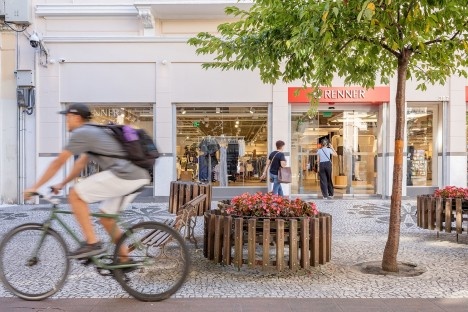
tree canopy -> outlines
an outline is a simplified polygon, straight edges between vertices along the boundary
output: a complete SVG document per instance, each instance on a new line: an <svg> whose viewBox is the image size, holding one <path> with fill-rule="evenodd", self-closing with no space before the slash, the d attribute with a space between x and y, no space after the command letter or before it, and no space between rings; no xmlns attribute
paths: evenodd
<svg viewBox="0 0 468 312"><path fill-rule="evenodd" d="M226 10L227 14L240 18L235 22L221 24L218 28L220 34L201 33L195 38L190 39L189 43L197 47L197 54L214 54L214 62L204 64L204 68L238 69L238 70L259 68L261 79L266 83L274 83L280 79L286 82L301 80L304 85L317 86L330 85L335 74L345 78L345 83L371 87L378 83L387 84L396 71L399 59L407 55L411 56L407 72L407 78L413 77L421 83L420 87L424 89L427 82L433 83L437 82L444 83L448 76L454 74L466 76L467 55L468 49L467 34L468 7L465 1L434 0L416 1L401 0L361 1L263 0L256 0L249 12L232 6Z"/></svg>

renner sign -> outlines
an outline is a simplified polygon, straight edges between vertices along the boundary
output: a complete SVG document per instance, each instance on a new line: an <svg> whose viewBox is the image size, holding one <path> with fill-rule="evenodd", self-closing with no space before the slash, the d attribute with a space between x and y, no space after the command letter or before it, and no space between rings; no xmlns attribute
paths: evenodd
<svg viewBox="0 0 468 312"><path fill-rule="evenodd" d="M390 98L390 88L385 86L386 87L376 87L372 89L367 89L360 87L329 87L331 88L321 87L322 95L318 102L323 103L377 103L389 102ZM296 87L288 88L288 103L308 103L310 102L308 94L313 90L309 88L305 89ZM296 90L299 90L299 94L295 96Z"/></svg>

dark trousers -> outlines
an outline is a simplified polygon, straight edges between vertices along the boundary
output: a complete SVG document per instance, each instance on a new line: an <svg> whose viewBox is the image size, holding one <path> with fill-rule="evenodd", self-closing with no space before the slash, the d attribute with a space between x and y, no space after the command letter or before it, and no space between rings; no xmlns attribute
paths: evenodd
<svg viewBox="0 0 468 312"><path fill-rule="evenodd" d="M320 186L323 197L333 196L334 192L333 184L332 179L332 164L329 160L325 162L320 162L319 168Z"/></svg>

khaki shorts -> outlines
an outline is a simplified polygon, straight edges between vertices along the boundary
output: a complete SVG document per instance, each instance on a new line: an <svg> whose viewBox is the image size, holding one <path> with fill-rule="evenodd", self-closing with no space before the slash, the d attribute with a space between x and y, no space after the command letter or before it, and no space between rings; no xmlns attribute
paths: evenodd
<svg viewBox="0 0 468 312"><path fill-rule="evenodd" d="M80 198L87 203L92 203L101 202L100 209L102 212L110 214L116 214L122 211L140 192L133 193L143 186L150 183L150 179L128 180L120 178L108 170L106 170L95 174L82 180L74 186L74 188Z"/></svg>

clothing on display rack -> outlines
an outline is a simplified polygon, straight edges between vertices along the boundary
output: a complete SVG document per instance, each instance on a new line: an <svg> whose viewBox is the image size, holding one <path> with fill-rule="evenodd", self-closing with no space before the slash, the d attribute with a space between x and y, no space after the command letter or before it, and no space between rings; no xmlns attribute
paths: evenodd
<svg viewBox="0 0 468 312"><path fill-rule="evenodd" d="M246 148L244 139L240 139L237 141L238 145L239 153L239 157L241 157L245 155L246 153Z"/></svg>
<svg viewBox="0 0 468 312"><path fill-rule="evenodd" d="M227 168L228 180L235 182L236 180L237 168L239 151L238 150L239 146L237 142L232 142L232 141L228 143L226 160Z"/></svg>
<svg viewBox="0 0 468 312"><path fill-rule="evenodd" d="M228 186L228 179L236 182L237 170L237 165L239 154L239 142L243 142L245 148L245 142L243 137L235 136L226 136L222 135L220 136L210 136L199 138L199 147L208 161L206 162L200 163L200 174L199 179L204 182L209 180L211 175L211 181L219 181L220 186ZM219 162L216 156L216 152L219 151Z"/></svg>

